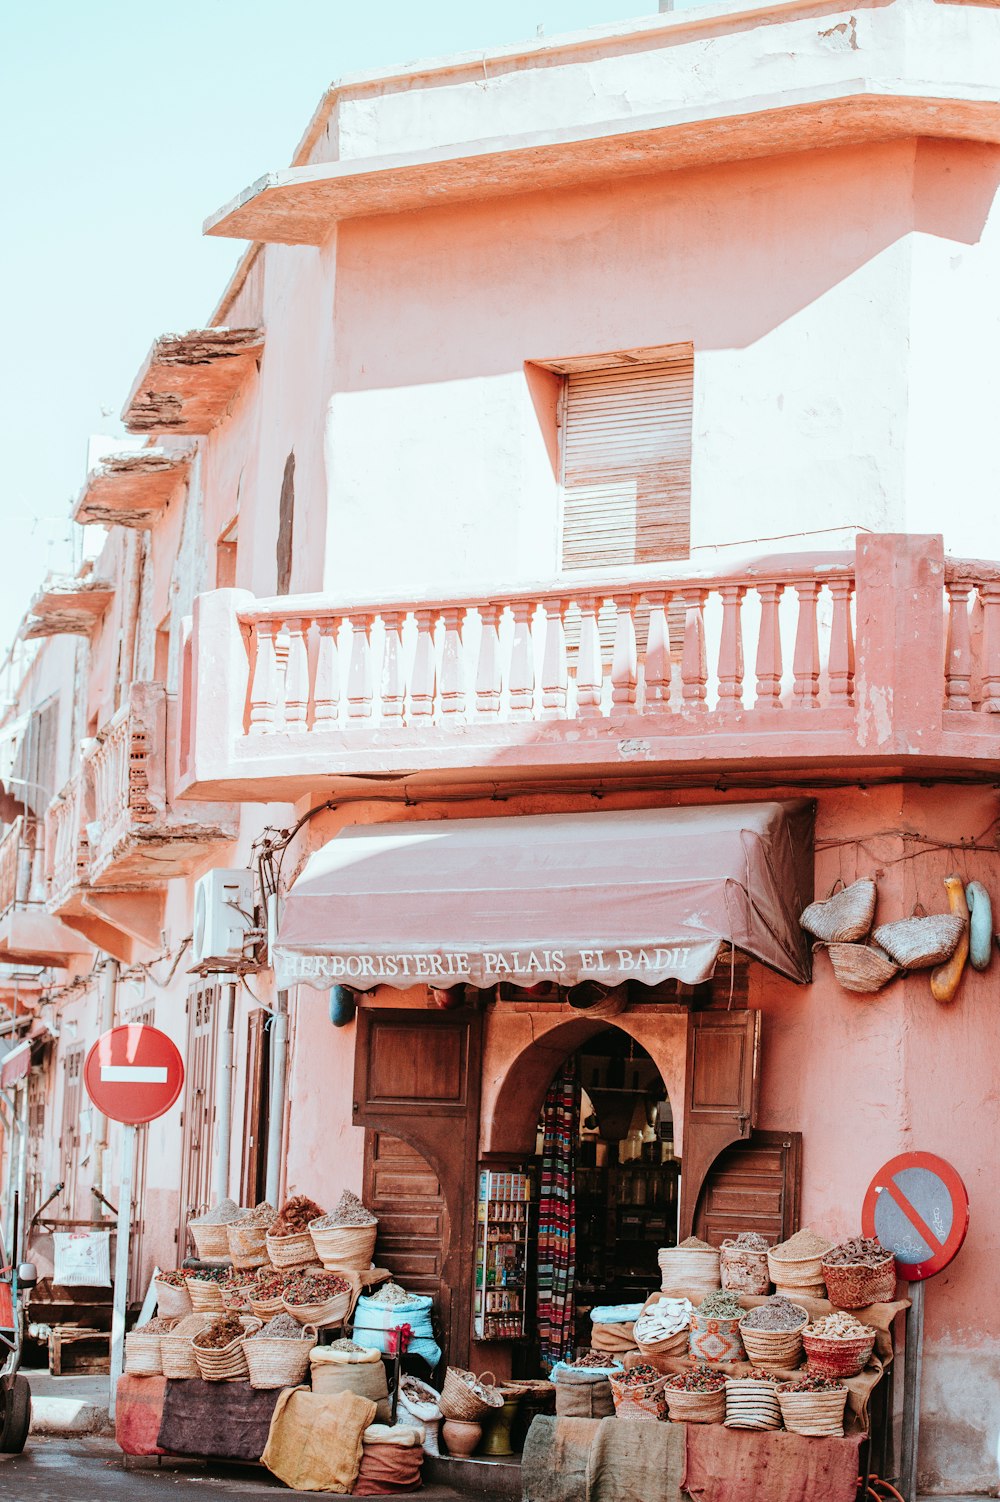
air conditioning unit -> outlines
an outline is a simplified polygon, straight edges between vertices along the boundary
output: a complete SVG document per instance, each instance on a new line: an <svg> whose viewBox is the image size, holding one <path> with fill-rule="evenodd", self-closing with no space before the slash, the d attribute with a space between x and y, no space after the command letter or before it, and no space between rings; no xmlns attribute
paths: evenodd
<svg viewBox="0 0 1000 1502"><path fill-rule="evenodd" d="M194 965L208 969L233 970L244 958L244 948L247 934L254 926L254 885L252 872L246 869L231 869L219 868L208 871L196 881L192 949Z"/></svg>

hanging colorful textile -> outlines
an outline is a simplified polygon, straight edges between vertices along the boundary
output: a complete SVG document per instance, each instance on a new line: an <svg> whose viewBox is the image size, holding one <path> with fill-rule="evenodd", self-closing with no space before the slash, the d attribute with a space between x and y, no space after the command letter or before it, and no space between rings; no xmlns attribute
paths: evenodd
<svg viewBox="0 0 1000 1502"><path fill-rule="evenodd" d="M542 1111L543 1149L539 1211L537 1316L542 1361L548 1366L573 1354L575 1340L575 1160L579 1126L580 1095L576 1079L575 1060L568 1060L549 1087Z"/></svg>

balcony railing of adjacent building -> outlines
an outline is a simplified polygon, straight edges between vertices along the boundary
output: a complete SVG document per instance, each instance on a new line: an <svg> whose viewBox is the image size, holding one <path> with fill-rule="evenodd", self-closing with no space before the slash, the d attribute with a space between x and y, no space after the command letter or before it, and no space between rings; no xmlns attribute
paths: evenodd
<svg viewBox="0 0 1000 1502"><path fill-rule="evenodd" d="M1000 565L944 560L940 538L866 535L855 552L765 558L728 573L695 574L668 568L645 578L610 577L490 596L351 603L317 595L259 601L239 590L204 596L198 601L186 672L189 697L181 756L181 784L189 793L264 799L312 790L339 776L479 769L489 777L645 762L692 772L770 773L793 768L843 774L844 763L931 767L1000 765L994 713L1000 710Z"/></svg>
<svg viewBox="0 0 1000 1502"><path fill-rule="evenodd" d="M216 847L234 839L239 828L236 813L229 807L209 808L192 804L175 807L168 797L168 726L170 706L164 685L156 683L134 683L127 700L102 730L85 756L83 774L88 785L93 816L85 821L89 853L88 880L93 887L144 886L193 872Z"/></svg>
<svg viewBox="0 0 1000 1502"><path fill-rule="evenodd" d="M89 857L86 834L83 824L82 789L81 777L78 773L48 806L45 817L45 838L47 905L50 912L56 914L82 910L81 894L88 884Z"/></svg>
<svg viewBox="0 0 1000 1502"><path fill-rule="evenodd" d="M25 906L31 901L31 878L35 855L35 822L18 816L6 830L0 840L0 917L16 906Z"/></svg>
<svg viewBox="0 0 1000 1502"><path fill-rule="evenodd" d="M46 911L44 866L45 852L42 824L32 818L19 817L5 832L0 842L0 959L32 965L63 967L82 962L89 951L87 943Z"/></svg>

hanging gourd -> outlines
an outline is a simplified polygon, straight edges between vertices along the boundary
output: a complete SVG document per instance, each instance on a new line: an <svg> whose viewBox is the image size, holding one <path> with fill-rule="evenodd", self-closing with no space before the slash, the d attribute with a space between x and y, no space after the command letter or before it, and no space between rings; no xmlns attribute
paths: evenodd
<svg viewBox="0 0 1000 1502"><path fill-rule="evenodd" d="M992 957L993 927L991 900L984 886L977 880L966 885L965 894L970 914L969 925L969 957L972 967L978 971L985 971Z"/></svg>
<svg viewBox="0 0 1000 1502"><path fill-rule="evenodd" d="M957 991L969 952L969 910L962 878L955 874L943 878L951 912L965 919L965 927L953 955L946 963L933 970L931 974L931 991L935 1000L944 1003L952 1002Z"/></svg>

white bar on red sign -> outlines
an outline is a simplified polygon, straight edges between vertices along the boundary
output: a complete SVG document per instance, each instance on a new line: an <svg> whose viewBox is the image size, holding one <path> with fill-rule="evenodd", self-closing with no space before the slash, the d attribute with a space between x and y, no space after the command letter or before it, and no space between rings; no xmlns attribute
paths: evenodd
<svg viewBox="0 0 1000 1502"><path fill-rule="evenodd" d="M168 1072L166 1066L101 1065L101 1083L132 1084L167 1084Z"/></svg>

